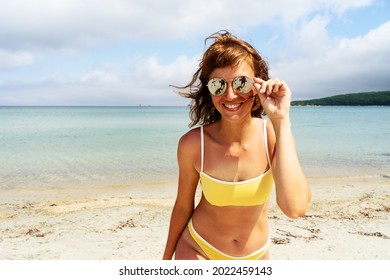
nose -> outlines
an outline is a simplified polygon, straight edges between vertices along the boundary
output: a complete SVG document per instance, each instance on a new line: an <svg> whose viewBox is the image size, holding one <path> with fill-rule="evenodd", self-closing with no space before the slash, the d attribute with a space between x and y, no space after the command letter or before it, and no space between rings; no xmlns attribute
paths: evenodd
<svg viewBox="0 0 390 280"><path fill-rule="evenodd" d="M229 100L234 100L238 95L233 88L231 83L228 83L228 88L226 90L225 95L225 99L231 101Z"/></svg>

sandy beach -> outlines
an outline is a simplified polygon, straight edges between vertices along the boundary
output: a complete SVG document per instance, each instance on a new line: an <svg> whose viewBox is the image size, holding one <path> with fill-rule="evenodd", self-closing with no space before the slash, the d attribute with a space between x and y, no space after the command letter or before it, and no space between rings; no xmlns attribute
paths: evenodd
<svg viewBox="0 0 390 280"><path fill-rule="evenodd" d="M170 215L176 192L175 182L167 184L137 187L115 186L96 188L67 188L12 190L2 191L0 209L0 260L157 260L161 259L166 239ZM309 210L304 217L292 220L284 216L276 205L274 195L271 199L270 216L271 237L273 242L271 248L271 259L279 260L390 260L390 176L385 175L358 177L309 178L313 196Z"/></svg>

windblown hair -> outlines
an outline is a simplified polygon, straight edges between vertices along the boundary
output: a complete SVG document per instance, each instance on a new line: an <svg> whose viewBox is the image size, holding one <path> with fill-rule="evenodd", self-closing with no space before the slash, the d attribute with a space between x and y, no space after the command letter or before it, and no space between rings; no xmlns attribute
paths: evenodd
<svg viewBox="0 0 390 280"><path fill-rule="evenodd" d="M203 125L212 123L221 119L221 115L216 109L212 101L212 99L207 87L207 83L210 75L216 68L231 67L236 67L245 61L253 69L255 76L265 80L269 80L268 71L268 65L255 48L248 43L236 37L227 31L223 30L213 34L205 39L205 46L209 40L215 40L205 52L202 58L198 69L194 74L190 83L185 86L181 87L176 86L177 89L188 91L178 92L181 96L192 99L190 105L190 114L191 122L189 126L192 127L198 124ZM264 113L259 97L256 95L251 111L251 116L261 118Z"/></svg>

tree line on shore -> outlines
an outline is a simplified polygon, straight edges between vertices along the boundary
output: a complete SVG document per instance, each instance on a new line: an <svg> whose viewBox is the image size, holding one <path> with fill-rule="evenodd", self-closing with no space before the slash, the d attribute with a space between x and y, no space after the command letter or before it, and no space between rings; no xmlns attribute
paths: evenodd
<svg viewBox="0 0 390 280"><path fill-rule="evenodd" d="M292 101L291 104L293 106L390 106L390 91L382 91L380 92L370 92L356 93L342 94L323 98L306 100Z"/></svg>

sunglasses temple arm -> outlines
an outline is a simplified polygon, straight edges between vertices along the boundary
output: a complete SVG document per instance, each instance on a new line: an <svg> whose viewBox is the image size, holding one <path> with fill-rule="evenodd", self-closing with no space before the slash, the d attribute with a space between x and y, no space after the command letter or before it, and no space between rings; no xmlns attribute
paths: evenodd
<svg viewBox="0 0 390 280"><path fill-rule="evenodd" d="M257 95L253 95L249 97L243 102L246 102L255 97Z"/></svg>

